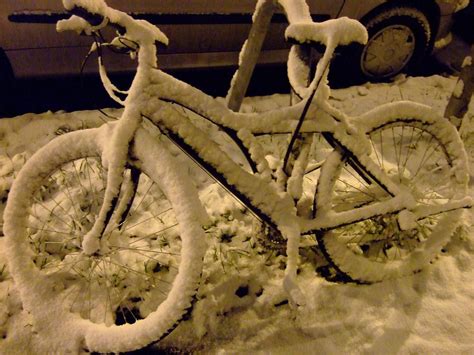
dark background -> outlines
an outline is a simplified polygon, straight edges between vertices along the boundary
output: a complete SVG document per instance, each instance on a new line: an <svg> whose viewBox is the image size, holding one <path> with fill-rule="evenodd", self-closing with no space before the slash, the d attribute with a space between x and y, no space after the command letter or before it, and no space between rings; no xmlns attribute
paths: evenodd
<svg viewBox="0 0 474 355"><path fill-rule="evenodd" d="M16 80L14 89L10 97L10 106L6 116L13 116L29 112L39 113L49 110L53 111L62 110L71 111L83 109L94 109L108 107L119 107L116 103L108 97L98 75L80 75L78 69L78 76L55 78L43 78L23 80ZM224 67L224 68L166 71L174 76L196 87L213 96L225 96L229 88L231 80L236 68L232 67ZM289 93L289 86L286 76L286 67L282 65L256 67L248 92L249 96L263 95L273 93ZM119 89L127 89L131 83L132 74L111 74L111 79Z"/></svg>
<svg viewBox="0 0 474 355"><path fill-rule="evenodd" d="M94 109L108 107L117 107L118 105L108 97L97 75L81 75L78 67L78 75L69 77L16 80L13 89L6 93L4 99L8 101L8 105L4 112L0 113L0 117L11 117L29 112L40 113L45 111ZM453 29L454 39L451 45L428 58L423 64L423 68L419 71L418 75L449 74L457 74L463 59L469 52L469 48L474 42L474 0L469 6L455 15L455 23ZM222 68L168 71L178 78L187 82L213 96L225 96L236 68L231 66ZM276 93L288 93L290 89L286 78L286 65L273 65L256 68L247 94L248 96L265 95ZM126 89L129 85L132 78L131 74L115 74L110 78L119 88ZM330 85L334 88L345 86L345 79L335 75Z"/></svg>

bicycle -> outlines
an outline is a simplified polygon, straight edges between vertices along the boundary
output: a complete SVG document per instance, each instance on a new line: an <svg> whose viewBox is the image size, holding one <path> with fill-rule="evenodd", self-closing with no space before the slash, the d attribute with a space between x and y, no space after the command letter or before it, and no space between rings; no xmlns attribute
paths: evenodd
<svg viewBox="0 0 474 355"><path fill-rule="evenodd" d="M409 102L390 103L376 108L358 117L350 118L330 105L327 78L329 63L337 45L366 41L366 31L358 22L345 18L318 23L312 23L304 1L288 3L280 1L290 21L285 35L296 43L290 58L290 81L300 101L291 106L263 113L241 113L230 110L221 102L157 69L155 42L167 44L167 38L157 27L109 7L101 0L63 0L66 9L75 15L59 24L59 30L75 30L91 34L110 24L119 30L112 44L135 53L138 59L137 73L123 102L101 67L101 75L108 94L126 107L120 120L95 128L63 134L40 149L21 169L11 189L5 212L4 230L9 257L9 268L19 290L24 307L32 314L38 327L47 327L60 320L64 338L92 351L113 352L133 350L158 341L171 332L192 308L200 277L206 245L204 230L208 219L192 181L182 170L160 139L168 139L180 148L237 198L271 230L269 238L286 241L287 263L283 285L293 306L304 303L304 295L297 285L296 276L300 235L315 234L320 248L337 270L359 283L376 282L417 272L433 258L447 241L458 224L463 208L472 207L472 199L466 195L468 179L466 153L454 127L426 106ZM241 151L248 166L237 165L186 112L202 117L226 133ZM310 83L306 85L297 71L308 67L299 65L301 45L321 43L327 47ZM257 137L263 135L286 135L290 140L277 168L270 168ZM322 162L312 157L317 140L320 134L332 149ZM150 127L157 127L159 140L150 133ZM308 189L308 177L318 179ZM263 12L260 0L255 13Z"/></svg>

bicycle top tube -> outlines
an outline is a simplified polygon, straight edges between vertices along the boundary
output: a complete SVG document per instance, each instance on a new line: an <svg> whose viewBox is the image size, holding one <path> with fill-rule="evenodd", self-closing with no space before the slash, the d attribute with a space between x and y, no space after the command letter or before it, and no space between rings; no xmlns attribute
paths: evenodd
<svg viewBox="0 0 474 355"><path fill-rule="evenodd" d="M346 132L350 129L344 114L329 104L329 87L324 82L320 88L316 85L327 73L327 68L337 41L351 42L361 36L340 39L336 34L341 25L357 28L361 25L353 20L345 19L334 20L326 25L313 25L305 0L297 0L289 2L283 0L279 1L286 12L290 25L286 35L293 38L300 43L315 41L327 42L327 48L322 60L318 65L312 84L308 87L314 93L294 106L257 114L235 113L221 103L197 89L157 70L156 53L157 53L156 42L168 43L166 36L156 27L146 21L135 19L125 13L107 6L103 0L63 0L65 8L78 15L58 23L58 30L73 30L90 33L110 24L118 28L119 35L116 39L124 38L137 44L138 58L137 76L133 82L125 102L113 93L117 90L109 81L102 65L100 73L104 86L112 98L124 106L132 107L136 104L143 108L149 105L148 101L155 97L167 102L177 104L198 114L222 128L230 129L236 132L245 129L255 134L270 134L283 133L296 135L307 132L334 132L342 122ZM154 110L143 110L142 114L155 117ZM321 30L326 33L316 37L312 32ZM267 0L260 0L256 10ZM316 91L315 100L309 103ZM130 131L130 137L134 134Z"/></svg>
<svg viewBox="0 0 474 355"><path fill-rule="evenodd" d="M58 22L57 27L59 31L73 30L81 33L92 34L109 25L117 27L119 35L109 44L113 45L122 44L121 38L135 46L134 50L138 52L138 70L147 70L157 67L156 57L157 49L155 43L168 44L168 38L160 29L147 21L135 19L126 13L107 6L104 0L62 0L65 8L75 16ZM366 43L367 39L367 33L364 27L356 20L341 18L324 22L319 24L312 21L308 5L305 0L258 0L254 15L269 3L280 6L283 10L288 20L288 26L285 33L286 39L298 45L308 43L321 43L327 47L320 64L317 68L313 82L319 82L332 56L334 49L340 44L348 44L352 42ZM295 52L291 50L289 65L295 64L301 68L300 63L294 57ZM306 96L303 91L297 90L298 95L302 97ZM292 75L289 78L293 85Z"/></svg>
<svg viewBox="0 0 474 355"><path fill-rule="evenodd" d="M294 105L256 113L245 113L232 111L221 101L184 82L183 82L160 70L151 70L150 82L143 88L148 97L155 97L159 100L180 106L193 112L219 126L236 131L246 129L256 135L267 134L292 133L297 124L306 101L304 100ZM302 133L309 132L332 132L335 128L342 114L337 110L336 117L315 105L311 105L308 115L308 119L303 123ZM158 109L151 100L143 103L144 114L149 115Z"/></svg>

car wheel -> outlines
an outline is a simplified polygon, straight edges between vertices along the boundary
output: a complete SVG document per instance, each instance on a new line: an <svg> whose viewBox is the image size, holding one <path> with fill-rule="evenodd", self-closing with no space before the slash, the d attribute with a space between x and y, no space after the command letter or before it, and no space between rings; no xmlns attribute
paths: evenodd
<svg viewBox="0 0 474 355"><path fill-rule="evenodd" d="M359 62L360 70L364 76L372 80L382 80L390 78L403 71L415 68L420 62L427 52L431 37L430 25L425 15L417 9L407 7L391 8L383 12L370 19L366 24L369 35L368 43L363 48L361 53Z"/></svg>
<svg viewBox="0 0 474 355"><path fill-rule="evenodd" d="M341 48L334 59L330 74L331 86L336 87L358 84L368 81L385 81L402 72L413 71L425 56L430 48L431 28L426 16L419 10L409 7L392 7L380 11L363 21L368 31L369 37L367 45L353 44Z"/></svg>

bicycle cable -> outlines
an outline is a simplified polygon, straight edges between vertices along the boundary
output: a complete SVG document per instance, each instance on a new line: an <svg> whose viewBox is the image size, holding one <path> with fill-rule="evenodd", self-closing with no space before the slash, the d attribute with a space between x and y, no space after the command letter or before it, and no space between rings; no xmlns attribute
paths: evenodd
<svg viewBox="0 0 474 355"><path fill-rule="evenodd" d="M304 106L303 110L291 138L284 158L283 165L283 171L287 176L291 175L287 172L287 166L294 146L297 139L303 123L305 119L310 106L315 94L318 89L322 79L326 77L325 74L329 66L330 62L329 60L326 64L324 69L314 88L309 96L307 101Z"/></svg>

